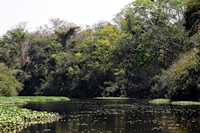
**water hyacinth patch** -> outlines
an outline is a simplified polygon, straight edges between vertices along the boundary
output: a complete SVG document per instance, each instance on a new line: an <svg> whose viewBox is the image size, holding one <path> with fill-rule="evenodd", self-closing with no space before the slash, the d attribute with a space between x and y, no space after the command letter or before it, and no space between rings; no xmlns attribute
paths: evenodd
<svg viewBox="0 0 200 133"><path fill-rule="evenodd" d="M25 96L7 97L1 96L0 99L0 132L10 132L10 131L14 132L19 131L24 128L28 126L28 125L35 124L50 122L57 120L61 118L59 114L57 113L49 113L45 111L42 111L44 112L29 110L31 109L21 108L14 105L21 105L25 104L29 102L47 102L52 101L50 102L57 101L69 101L70 99L66 97L58 97L48 96L50 97L44 96Z"/></svg>
<svg viewBox="0 0 200 133"><path fill-rule="evenodd" d="M16 107L1 107L0 105L0 132L12 131L18 128L22 128L26 127L26 126L34 123L34 122L38 123L48 121L54 121L60 119L60 117L58 113L48 113L44 111L44 112L30 110L30 109L21 108L14 106Z"/></svg>

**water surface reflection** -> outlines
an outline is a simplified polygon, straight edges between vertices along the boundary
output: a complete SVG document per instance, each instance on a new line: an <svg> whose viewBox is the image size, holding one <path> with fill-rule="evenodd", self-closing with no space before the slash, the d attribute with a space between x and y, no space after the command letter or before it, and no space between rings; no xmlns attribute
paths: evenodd
<svg viewBox="0 0 200 133"><path fill-rule="evenodd" d="M200 122L199 115L200 111L197 106L181 106L159 105L154 105L150 104L145 100L104 100L82 99L73 99L68 102L41 103L31 103L23 107L27 108L42 111L57 112L65 117L57 122L46 124L40 124L31 126L20 132L23 133L48 132L55 133L96 133L100 132L105 133L200 133Z"/></svg>

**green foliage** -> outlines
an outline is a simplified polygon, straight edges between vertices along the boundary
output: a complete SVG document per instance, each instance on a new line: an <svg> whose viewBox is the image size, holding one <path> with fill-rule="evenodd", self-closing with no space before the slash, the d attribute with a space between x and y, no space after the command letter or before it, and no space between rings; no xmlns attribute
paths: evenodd
<svg viewBox="0 0 200 133"><path fill-rule="evenodd" d="M124 78L127 78L129 82L131 90L129 93L133 96L139 95L140 98L143 91L143 95L148 95L153 92L155 94L154 89L162 86L164 93L169 86L164 83L169 81L168 78L170 76L165 76L167 80L162 80L162 78L154 78L154 76L159 75L163 69L167 69L179 55L182 52L188 50L188 43L187 38L183 24L183 17L185 1L173 0L158 0L154 1L148 0L136 0L128 5L119 13L118 13L114 19L118 24L123 32L121 36L119 36L118 41L118 45L124 49L120 50L124 57L124 60L121 61L122 66L126 67L126 73ZM163 98L165 93L163 94L159 92L159 93ZM158 80L159 84L154 80ZM156 83L159 87L155 87ZM120 57L118 54L118 59Z"/></svg>
<svg viewBox="0 0 200 133"><path fill-rule="evenodd" d="M67 22L56 19L51 19L52 28L46 27L46 30L55 29L54 33L49 31L40 31L33 33L29 36L29 33L24 28L17 28L8 31L0 41L0 60L10 67L23 70L17 74L17 79L24 84L24 88L20 95L56 95L74 97L100 97L98 96L137 97L141 98L152 96L166 98L169 91L171 97L181 94L184 97L186 92L189 100L190 97L187 92L197 92L199 86L198 71L198 54L194 52L189 52L199 40L199 32L195 35L194 40L188 39L188 36L183 25L186 20L186 30L190 30L192 24L194 28L199 20L194 14L198 13L193 0L193 4L188 4L185 11L186 0L135 0L124 8L114 19L118 25L114 26L109 23L99 24L90 28L78 31L79 27L65 26ZM180 57L180 53L189 53L175 63L173 62ZM185 18L191 14L195 17L194 22L187 21L191 18ZM196 88L196 90L189 89L190 88Z"/></svg>
<svg viewBox="0 0 200 133"><path fill-rule="evenodd" d="M84 44L77 48L80 50L75 54L78 65L75 65L79 67L78 72L74 71L75 66L74 68L73 66L73 73L75 73L76 72L81 80L77 81L79 83L80 81L82 85L84 82L84 87L86 87L92 94L89 95L95 95L100 96L100 94L109 88L105 89L107 85L103 82L111 81L110 80L113 82L117 82L116 81L117 76L121 76L125 74L125 69L118 67L117 61L118 62L116 54L117 54L118 50L117 45L116 46L118 36L120 36L121 32L116 26L110 25L111 26L107 26L103 29L100 29L95 31L87 30L86 32L82 33L82 35L86 35L88 36L84 38ZM74 86L74 90L79 90L83 86ZM114 88L113 92L117 91ZM82 92L82 94L84 93L86 92ZM80 72L79 69L81 70ZM83 94L86 95L88 94Z"/></svg>
<svg viewBox="0 0 200 133"><path fill-rule="evenodd" d="M183 55L181 59L176 63L175 62L172 66L172 71L173 75L172 76L173 80L180 80L183 76L184 75L188 75L190 70L198 71L197 68L198 70L197 66L199 63L199 59L198 55L199 51L198 49L193 49L195 50L187 53L188 54Z"/></svg>
<svg viewBox="0 0 200 133"><path fill-rule="evenodd" d="M1 46L7 43L2 39L0 39L0 46Z"/></svg>
<svg viewBox="0 0 200 133"><path fill-rule="evenodd" d="M0 74L1 72L0 79L0 95L3 96L11 96L18 95L18 91L17 90L19 90L19 91L22 90L23 84L17 81L15 77L15 75L20 71L18 70L13 70L5 66L5 64L1 63L0 64Z"/></svg>
<svg viewBox="0 0 200 133"><path fill-rule="evenodd" d="M200 22L200 0L188 0L186 7L186 11L184 12L185 24L184 24L186 28L187 31L189 31L189 36L192 36L198 32L199 32Z"/></svg>
<svg viewBox="0 0 200 133"><path fill-rule="evenodd" d="M176 1L166 0L160 0L153 2L149 0L139 0L133 2L125 8L116 16L115 21L120 24L122 30L125 32L121 38L119 42L121 46L132 49L135 54L135 58L139 63L140 66L145 66L149 62L154 62L155 60L159 60L155 63L162 63L163 67L167 68L175 58L177 53L183 50L186 44L184 43L185 35L184 28L182 24L184 19L180 17L183 15L184 9L183 7L185 3L182 1L174 0ZM171 12L172 9L175 12Z"/></svg>
<svg viewBox="0 0 200 133"><path fill-rule="evenodd" d="M170 99L154 99L150 101L149 102L149 103L156 104L169 104L170 103Z"/></svg>
<svg viewBox="0 0 200 133"><path fill-rule="evenodd" d="M65 47L67 42L67 40L71 39L70 38L74 33L76 29L80 29L79 28L78 26L73 26L75 27L71 27L68 31L65 31L55 30L56 35L57 34L59 42L61 43L63 47Z"/></svg>
<svg viewBox="0 0 200 133"><path fill-rule="evenodd" d="M200 102L188 101L174 101L170 103L173 105L180 105L187 106L196 105L200 105Z"/></svg>
<svg viewBox="0 0 200 133"><path fill-rule="evenodd" d="M156 104L164 104L179 105L187 106L196 105L200 105L200 102L188 101L174 101L170 102L170 99L154 99L150 101L149 102L149 103Z"/></svg>
<svg viewBox="0 0 200 133"><path fill-rule="evenodd" d="M12 67L13 66L18 63L25 65L24 64L28 61L27 52L26 50L29 46L29 32L22 28L16 28L14 29L8 30L6 34L4 35L3 36L3 43L2 41L0 42L4 44L4 50L0 51L5 55L3 57L6 64Z"/></svg>
<svg viewBox="0 0 200 133"><path fill-rule="evenodd" d="M200 81L199 76L200 72L199 71L199 50L195 48L195 49L182 56L178 62L173 64L170 69L169 72L171 73L171 77L173 80L171 89L169 92L170 95L172 100L190 100L197 101L199 98L200 87L199 82Z"/></svg>
<svg viewBox="0 0 200 133"><path fill-rule="evenodd" d="M7 32L3 37L3 39L7 42L5 43L12 44L18 43L19 45L23 43L23 41L25 41L28 37L28 32L24 30L26 29L19 28L15 28L17 29L13 29L8 31Z"/></svg>
<svg viewBox="0 0 200 133"><path fill-rule="evenodd" d="M1 107L0 105L0 132L8 132L16 130L14 129L19 129L16 131L21 131L19 130L25 126L29 126L28 125L41 123L54 121L60 119L60 117L58 113L48 113L45 111L43 112L35 111L23 108L15 107L17 106L11 107Z"/></svg>
<svg viewBox="0 0 200 133"><path fill-rule="evenodd" d="M76 62L73 51L71 50L75 48L73 47L72 46L70 50L68 46L64 48L60 42L59 38L54 35L47 35L49 36L37 37L33 38L31 42L31 46L29 50L30 62L29 64L24 65L23 70L29 75L31 75L31 78L30 78L24 82L25 86L25 89L19 94L24 95L67 95L68 91L71 86L71 79L75 73L69 69L70 67L74 69L75 70L77 70L75 65L73 66L74 62ZM61 33L66 32L64 31L60 31ZM77 27L73 28L71 29L76 29Z"/></svg>
<svg viewBox="0 0 200 133"><path fill-rule="evenodd" d="M197 40L200 45L200 32L198 32L197 36Z"/></svg>
<svg viewBox="0 0 200 133"><path fill-rule="evenodd" d="M113 54L116 49L116 38L121 34L119 29L116 28L118 27L112 26L108 26L103 29L99 30L94 33L95 37L93 40L86 40L85 52L91 52L90 55L90 61L87 66L90 67L97 69L102 72L103 72L110 71L108 70L114 71L113 68L114 64L113 60L114 56ZM90 51L91 50L93 51Z"/></svg>
<svg viewBox="0 0 200 133"><path fill-rule="evenodd" d="M200 93L199 86L199 70L198 72L199 66L199 49L195 48L194 49L190 51L180 55L180 59L171 66L169 70L162 72L164 73L160 76L156 76L158 77L156 84L154 84L153 89L154 90L158 89L157 93L167 96L167 92L170 99L171 97L171 100L191 100L195 101L199 100L199 91ZM198 26L199 28L199 0L192 0L188 1L186 6L186 10L184 13L184 17L185 21L184 26L185 26L187 31L189 31L189 35L187 36L193 36L193 38L189 40L197 45L198 45L199 37Z"/></svg>
<svg viewBox="0 0 200 133"><path fill-rule="evenodd" d="M0 105L4 105L19 104L26 104L28 102L45 102L52 101L50 102L57 101L67 101L71 100L67 97L61 97L45 96L12 96L10 97L0 96Z"/></svg>
<svg viewBox="0 0 200 133"><path fill-rule="evenodd" d="M104 82L105 88L103 92L102 91L102 96L104 97L113 96L111 97L116 96L125 97L129 94L127 94L129 89L131 86L131 85L127 79L125 79L119 80L118 78L117 82L113 82L109 81Z"/></svg>

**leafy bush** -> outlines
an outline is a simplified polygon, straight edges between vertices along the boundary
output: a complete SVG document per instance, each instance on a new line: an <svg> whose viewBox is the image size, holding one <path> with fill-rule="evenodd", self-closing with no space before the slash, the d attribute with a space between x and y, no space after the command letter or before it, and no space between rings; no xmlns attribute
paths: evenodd
<svg viewBox="0 0 200 133"><path fill-rule="evenodd" d="M173 100L189 100L196 101L199 99L200 87L200 80L199 76L200 72L199 55L200 54L199 49L194 48L194 49L185 54L183 54L179 60L171 66L171 67L168 71L170 74L172 81L172 83L169 91L169 95L172 101Z"/></svg>
<svg viewBox="0 0 200 133"><path fill-rule="evenodd" d="M161 75L157 75L152 78L151 84L152 82L151 90L153 93L155 97L165 98L169 98L174 101L180 101L180 100L184 101L186 100L195 101L199 100L200 86L200 80L199 76L200 72L199 55L200 54L199 49L195 48L194 49L184 54L180 54L180 59L174 63L173 64L168 70L164 71Z"/></svg>
<svg viewBox="0 0 200 133"><path fill-rule="evenodd" d="M0 63L0 95L5 96L13 96L18 95L18 93L17 88L19 91L22 90L23 84L17 81L14 75L18 73L20 71L18 70L14 70L10 69L7 67L2 63Z"/></svg>
<svg viewBox="0 0 200 133"><path fill-rule="evenodd" d="M175 64L172 66L172 70L174 70L172 77L172 78L174 81L172 88L170 92L171 98L173 100L193 100L195 101L199 99L200 88L200 84L199 83L200 79L198 75L200 74L199 67L200 69L199 60L199 50L195 49L194 50L194 51L189 52L187 55L183 56L183 58Z"/></svg>

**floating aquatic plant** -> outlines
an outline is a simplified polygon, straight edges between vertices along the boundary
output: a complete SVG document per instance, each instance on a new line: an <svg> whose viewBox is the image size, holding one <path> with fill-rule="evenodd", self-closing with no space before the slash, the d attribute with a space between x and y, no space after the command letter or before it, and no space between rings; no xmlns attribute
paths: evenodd
<svg viewBox="0 0 200 133"><path fill-rule="evenodd" d="M37 96L30 96L10 97L6 97L2 96L1 98L0 96L0 132L6 132L13 131L11 132L19 131L25 127L31 124L36 124L40 123L51 122L60 119L60 115L57 113L47 113L45 110L44 112L34 111L29 109L21 108L16 106L12 106L10 105L22 104L22 105L27 103L28 102L40 102L55 101L59 101L63 100L65 101L69 101L70 99L66 97L57 97Z"/></svg>
<svg viewBox="0 0 200 133"><path fill-rule="evenodd" d="M17 106L11 107L1 107L0 105L0 132L4 132L14 130L18 128L22 128L26 127L26 126L34 123L38 123L48 121L54 121L59 119L60 117L61 116L57 113L48 113L45 111L43 112L35 111L28 109L16 107Z"/></svg>

